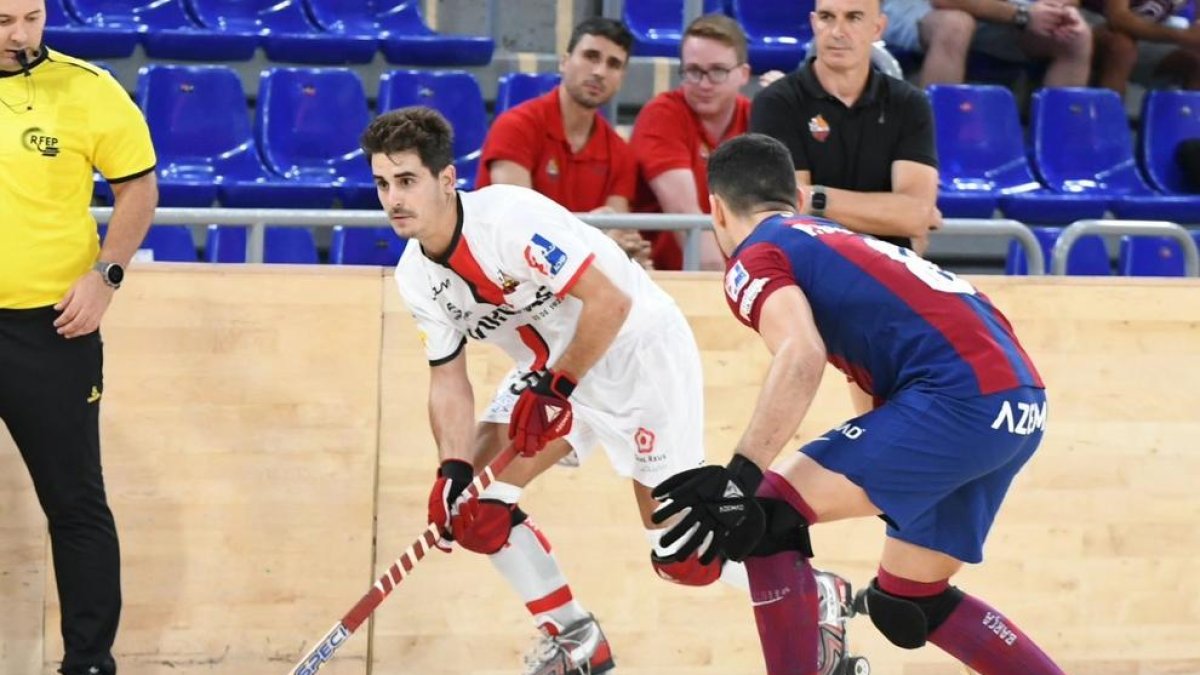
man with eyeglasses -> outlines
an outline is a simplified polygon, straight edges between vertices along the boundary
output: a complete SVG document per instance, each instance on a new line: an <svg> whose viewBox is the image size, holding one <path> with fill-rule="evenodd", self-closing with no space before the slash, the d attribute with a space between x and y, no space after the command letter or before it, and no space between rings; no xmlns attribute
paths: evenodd
<svg viewBox="0 0 1200 675"><path fill-rule="evenodd" d="M710 153L723 141L747 132L751 102L739 92L750 78L745 34L734 20L719 13L698 17L685 30L681 46L680 88L658 95L643 107L634 125L631 142L638 163L640 178L635 211L691 214L709 213L706 162ZM682 250L679 237L668 233L653 235L653 258L656 269L682 269ZM715 269L722 267L720 254L712 235L705 235L702 250L702 266Z"/></svg>

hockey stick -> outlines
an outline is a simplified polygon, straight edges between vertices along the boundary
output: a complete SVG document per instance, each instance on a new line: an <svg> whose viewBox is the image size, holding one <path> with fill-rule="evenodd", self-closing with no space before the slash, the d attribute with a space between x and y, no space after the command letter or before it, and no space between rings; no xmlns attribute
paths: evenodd
<svg viewBox="0 0 1200 675"><path fill-rule="evenodd" d="M395 560L389 568L312 650L311 650L289 671L289 675L314 675L327 662L331 659L334 653L374 611L391 592L410 574L416 565L436 543L440 537L439 525L431 523L411 545ZM477 497L487 488L518 454L513 446L509 445L480 472L456 501L456 505Z"/></svg>

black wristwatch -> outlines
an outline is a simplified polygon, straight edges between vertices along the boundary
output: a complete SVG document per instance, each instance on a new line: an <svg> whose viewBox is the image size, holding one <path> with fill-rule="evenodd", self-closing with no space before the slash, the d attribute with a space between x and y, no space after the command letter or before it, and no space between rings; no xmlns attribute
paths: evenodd
<svg viewBox="0 0 1200 675"><path fill-rule="evenodd" d="M815 185L811 187L811 202L809 210L810 214L817 217L824 217L827 204L827 198L824 186Z"/></svg>
<svg viewBox="0 0 1200 675"><path fill-rule="evenodd" d="M105 284L114 289L118 289L123 281L125 272L123 267L117 263L101 261L97 261L93 266L93 270L99 272Z"/></svg>
<svg viewBox="0 0 1200 675"><path fill-rule="evenodd" d="M1026 29L1030 20L1030 15L1028 6L1024 4L1017 4L1016 8L1016 12L1013 19L1013 24L1020 29Z"/></svg>

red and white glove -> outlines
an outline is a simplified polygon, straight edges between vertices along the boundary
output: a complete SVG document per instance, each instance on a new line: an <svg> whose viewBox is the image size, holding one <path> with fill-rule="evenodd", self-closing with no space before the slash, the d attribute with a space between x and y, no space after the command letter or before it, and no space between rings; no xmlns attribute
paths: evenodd
<svg viewBox="0 0 1200 675"><path fill-rule="evenodd" d="M451 521L454 503L458 498L470 485L474 475L472 464L463 460L452 459L442 462L438 470L436 479L429 497L428 514L428 523L437 524L442 534L442 538L437 543L438 548L446 552L450 552L453 539L451 531Z"/></svg>
<svg viewBox="0 0 1200 675"><path fill-rule="evenodd" d="M514 407L507 433L517 451L523 456L530 457L535 455L551 441L567 434L572 426L573 414L569 398L576 387L576 382L559 371L550 370L541 374L532 385L523 390Z"/></svg>

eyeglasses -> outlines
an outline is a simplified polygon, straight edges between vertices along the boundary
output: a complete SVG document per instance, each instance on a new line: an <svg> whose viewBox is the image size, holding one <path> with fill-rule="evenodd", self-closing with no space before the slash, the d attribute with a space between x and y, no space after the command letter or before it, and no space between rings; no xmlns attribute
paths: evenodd
<svg viewBox="0 0 1200 675"><path fill-rule="evenodd" d="M707 69L702 68L698 66L684 66L679 69L679 73L683 80L692 84L700 84L706 76L712 84L720 84L726 81L732 71L738 68L742 64L738 64L731 67L717 66Z"/></svg>

